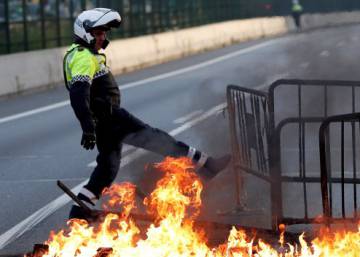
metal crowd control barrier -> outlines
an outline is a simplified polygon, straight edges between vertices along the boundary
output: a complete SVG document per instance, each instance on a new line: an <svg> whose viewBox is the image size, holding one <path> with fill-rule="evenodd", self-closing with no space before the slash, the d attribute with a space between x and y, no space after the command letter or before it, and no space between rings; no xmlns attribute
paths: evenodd
<svg viewBox="0 0 360 257"><path fill-rule="evenodd" d="M320 222L318 215L322 213L322 200L319 151L318 140L320 124L331 115L360 112L360 82L352 81L304 80L279 80L270 85L268 93L235 86L228 86L227 92L233 159L233 166L237 179L237 206L241 206L243 182L242 176L243 172L252 174L270 183L272 227L276 230L278 223L293 224L302 224ZM326 153L330 151L331 144L325 144ZM340 161L334 157L334 161Z"/></svg>
<svg viewBox="0 0 360 257"><path fill-rule="evenodd" d="M243 209L241 196L244 197L243 184L243 177L239 170L243 170L249 173L259 177L265 180L269 180L268 145L269 141L268 97L266 93L246 88L231 85L227 87L227 97L229 114L231 145L233 156L233 166L236 182L236 206L235 211L240 211Z"/></svg>
<svg viewBox="0 0 360 257"><path fill-rule="evenodd" d="M360 150L358 146L360 133L360 113L350 113L352 114L338 115L329 117L321 124L319 132L319 140L321 172L321 187L323 208L324 218L327 223L332 223L338 221L355 221L360 217L357 211L358 207L358 189L357 187L360 183L360 179L357 173ZM330 158L332 154L332 150L337 147L330 147L337 143L340 148L340 165L334 167L333 158ZM334 133L330 131L335 129L340 129L340 142L334 141ZM353 198L350 202L348 198ZM336 172L338 167L339 172ZM339 202L341 204L335 204Z"/></svg>

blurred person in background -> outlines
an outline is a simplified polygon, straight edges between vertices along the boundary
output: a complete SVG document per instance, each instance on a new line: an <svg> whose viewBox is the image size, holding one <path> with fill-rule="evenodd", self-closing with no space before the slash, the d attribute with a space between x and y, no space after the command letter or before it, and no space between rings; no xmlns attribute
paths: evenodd
<svg viewBox="0 0 360 257"><path fill-rule="evenodd" d="M298 0L292 0L292 14L297 31L301 31L301 16L303 11L303 7L301 5Z"/></svg>

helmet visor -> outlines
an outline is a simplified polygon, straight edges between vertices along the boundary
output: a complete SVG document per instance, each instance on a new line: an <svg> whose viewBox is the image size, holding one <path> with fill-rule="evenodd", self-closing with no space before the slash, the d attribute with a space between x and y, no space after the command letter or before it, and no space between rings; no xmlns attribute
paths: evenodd
<svg viewBox="0 0 360 257"><path fill-rule="evenodd" d="M107 31L111 30L111 28L117 28L119 27L121 22L118 20L113 20L108 23L104 25L93 27L90 29L89 28L89 32L90 32L96 29L100 30Z"/></svg>

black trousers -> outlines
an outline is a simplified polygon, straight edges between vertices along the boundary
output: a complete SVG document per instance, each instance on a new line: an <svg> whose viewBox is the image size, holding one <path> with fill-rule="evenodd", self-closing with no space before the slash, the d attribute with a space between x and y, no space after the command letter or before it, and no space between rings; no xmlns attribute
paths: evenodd
<svg viewBox="0 0 360 257"><path fill-rule="evenodd" d="M97 147L99 152L96 159L97 165L92 174L88 183L85 187L93 193L99 198L104 188L110 186L115 179L120 167L122 144L124 141L128 144L148 150L164 156L174 156L172 157L185 156L188 154L189 146L182 142L176 140L167 133L159 129L149 126L131 114L126 110L122 108L113 108L111 115L98 119L96 127Z"/></svg>
<svg viewBox="0 0 360 257"><path fill-rule="evenodd" d="M301 29L301 13L299 12L292 12L292 14L294 21L295 24L297 29Z"/></svg>

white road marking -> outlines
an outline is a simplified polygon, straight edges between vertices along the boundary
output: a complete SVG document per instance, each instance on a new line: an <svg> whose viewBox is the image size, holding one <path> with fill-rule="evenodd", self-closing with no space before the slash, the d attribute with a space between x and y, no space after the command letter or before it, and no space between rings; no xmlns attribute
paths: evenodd
<svg viewBox="0 0 360 257"><path fill-rule="evenodd" d="M227 105L227 103L223 103L221 104L216 106L212 108L198 117L190 121L171 131L168 133L172 136L175 136L188 129L203 121L213 115L217 114L219 111L224 109Z"/></svg>
<svg viewBox="0 0 360 257"><path fill-rule="evenodd" d="M337 47L341 47L345 45L345 42L343 41L341 41L336 44Z"/></svg>
<svg viewBox="0 0 360 257"><path fill-rule="evenodd" d="M226 109L226 108L219 110L218 110L216 114L216 116L220 115L221 114L225 114L223 113L227 110Z"/></svg>
<svg viewBox="0 0 360 257"><path fill-rule="evenodd" d="M194 65L181 69L170 72L138 81L137 82L129 83L119 88L123 89L126 89L135 87L147 83L156 81L175 76L188 72L203 68L223 61L248 53L273 44L276 44L279 39L274 39L269 41L265 42L236 51L210 60ZM283 38L282 41L284 40Z"/></svg>
<svg viewBox="0 0 360 257"><path fill-rule="evenodd" d="M323 57L329 57L330 56L330 52L326 50L322 51L319 55Z"/></svg>
<svg viewBox="0 0 360 257"><path fill-rule="evenodd" d="M308 62L304 62L300 64L300 67L304 69L307 69L309 67L310 63Z"/></svg>
<svg viewBox="0 0 360 257"><path fill-rule="evenodd" d="M63 194L57 198L34 213L24 220L19 223L15 226L10 229L0 236L0 249L1 249L14 240L22 235L27 231L32 228L44 219L50 215L54 212L62 207L70 201L68 195ZM89 181L86 180L71 190L76 194L80 191L80 189Z"/></svg>
<svg viewBox="0 0 360 257"><path fill-rule="evenodd" d="M84 178L64 178L46 179L32 179L14 180L0 180L0 184L3 183L3 184L12 183L43 183L56 182L57 180L66 181L83 181L88 178L82 177Z"/></svg>
<svg viewBox="0 0 360 257"><path fill-rule="evenodd" d="M26 159L44 159L55 158L55 156L49 155L7 155L9 156L3 155L5 156L0 156L0 160L13 160L15 159L19 160Z"/></svg>
<svg viewBox="0 0 360 257"><path fill-rule="evenodd" d="M271 84L277 80L281 79L285 79L291 74L287 72L279 74L278 74L268 77L264 83L257 87L254 88L258 90L263 89L270 86Z"/></svg>
<svg viewBox="0 0 360 257"><path fill-rule="evenodd" d="M175 124L180 124L185 122L202 113L203 113L203 110L196 110L186 115L175 120L174 121Z"/></svg>
<svg viewBox="0 0 360 257"><path fill-rule="evenodd" d="M66 106L70 104L70 101L68 100L66 101L65 101L42 107L38 108L28 111L5 117L1 118L0 119L0 124L26 117L36 114L48 111Z"/></svg>
<svg viewBox="0 0 360 257"><path fill-rule="evenodd" d="M123 143L122 154L125 155L132 151L136 150L136 147L130 145L124 144Z"/></svg>
<svg viewBox="0 0 360 257"><path fill-rule="evenodd" d="M119 86L120 90L124 90L135 87L143 85L147 83L158 81L167 78L179 75L184 73L193 71L199 69L236 57L259 49L265 47L269 46L276 43L280 39L274 39L269 41L265 42L239 50L235 52L224 55L201 63L184 68L145 79L129 83ZM54 104L38 108L28 111L24 112L1 118L0 119L0 124L15 120L26 117L36 114L48 111L66 106L70 104L69 100L64 101L60 102Z"/></svg>

